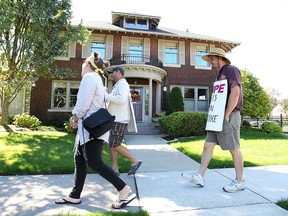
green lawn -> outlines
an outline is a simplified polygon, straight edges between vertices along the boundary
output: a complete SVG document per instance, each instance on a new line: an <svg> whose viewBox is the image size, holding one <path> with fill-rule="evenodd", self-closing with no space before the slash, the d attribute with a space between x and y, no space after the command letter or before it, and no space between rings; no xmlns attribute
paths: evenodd
<svg viewBox="0 0 288 216"><path fill-rule="evenodd" d="M288 164L288 137L282 134L270 134L264 133L256 129L249 129L243 128L241 131L241 150L243 155L245 167L257 166L276 165ZM197 137L193 138L189 138L181 140L177 142L171 143L172 146L185 154L200 163L203 146L205 137ZM217 168L229 168L234 167L229 151L222 151L220 147L216 146L214 150L213 156L209 166L210 169Z"/></svg>
<svg viewBox="0 0 288 216"><path fill-rule="evenodd" d="M0 133L0 175L30 174L47 174L70 173L74 173L73 148L74 146L75 134L69 134L61 132L19 132L15 133ZM128 159L123 157L122 155L119 155L119 162L120 172L128 172L131 165ZM111 166L111 161L108 149L105 145L104 147L103 156L103 160ZM92 173L92 170L88 171Z"/></svg>

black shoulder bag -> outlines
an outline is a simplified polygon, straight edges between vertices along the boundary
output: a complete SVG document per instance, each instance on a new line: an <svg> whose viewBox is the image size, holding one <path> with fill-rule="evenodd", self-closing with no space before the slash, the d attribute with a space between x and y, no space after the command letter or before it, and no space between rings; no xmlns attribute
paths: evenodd
<svg viewBox="0 0 288 216"><path fill-rule="evenodd" d="M111 129L115 119L115 116L112 116L107 109L103 108L100 108L98 111L90 115L90 116L83 120L83 126L90 134L90 138L97 138L104 134Z"/></svg>

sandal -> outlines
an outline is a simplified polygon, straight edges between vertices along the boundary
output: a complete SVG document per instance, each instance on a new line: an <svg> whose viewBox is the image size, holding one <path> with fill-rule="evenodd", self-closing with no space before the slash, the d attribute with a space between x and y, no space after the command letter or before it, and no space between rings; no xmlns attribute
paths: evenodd
<svg viewBox="0 0 288 216"><path fill-rule="evenodd" d="M122 199L118 201L115 202L117 203L114 203L110 206L114 209L121 209L125 207L136 198L136 194L134 193L128 197L124 199Z"/></svg>
<svg viewBox="0 0 288 216"><path fill-rule="evenodd" d="M69 197L63 197L65 198L60 198L55 201L55 204L72 204L76 205L81 203L81 200L80 199L76 199Z"/></svg>

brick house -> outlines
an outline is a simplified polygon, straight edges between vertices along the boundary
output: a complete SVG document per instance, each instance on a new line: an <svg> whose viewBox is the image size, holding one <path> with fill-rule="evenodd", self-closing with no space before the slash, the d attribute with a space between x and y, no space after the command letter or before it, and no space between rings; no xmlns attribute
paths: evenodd
<svg viewBox="0 0 288 216"><path fill-rule="evenodd" d="M185 105L185 111L208 112L210 89L215 78L215 73L209 64L201 59L201 56L207 53L212 47L220 47L229 52L240 43L212 37L200 35L188 32L165 28L158 26L161 18L157 16L144 15L132 13L112 12L112 23L108 22L83 22L83 25L93 32L88 43L81 46L80 44L70 44L67 56L57 57L57 64L62 67L67 67L79 71L79 76L63 80L57 79L40 79L36 84L31 93L31 97L30 114L36 116L44 123L48 124L58 121L71 115L71 111L76 101L76 97L81 78L81 67L83 60L89 56L93 50L97 50L101 55L103 59L110 61L111 67L121 65L125 71L125 76L131 87L131 92L135 93L134 104L136 119L139 122L150 122L154 113L165 110L165 104L167 96L172 88L176 86L181 87ZM109 92L113 85L112 81L108 80L107 85Z"/></svg>

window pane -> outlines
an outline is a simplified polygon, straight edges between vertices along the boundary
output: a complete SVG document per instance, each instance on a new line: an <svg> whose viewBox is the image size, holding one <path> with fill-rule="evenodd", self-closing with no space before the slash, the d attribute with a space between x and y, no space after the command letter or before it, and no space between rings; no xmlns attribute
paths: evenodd
<svg viewBox="0 0 288 216"><path fill-rule="evenodd" d="M129 46L129 63L142 63L143 61L142 57L143 55L143 48L142 46L130 45Z"/></svg>
<svg viewBox="0 0 288 216"><path fill-rule="evenodd" d="M145 115L148 115L149 111L149 89L145 89L145 96L144 94L145 98L145 103L144 101L145 105Z"/></svg>
<svg viewBox="0 0 288 216"><path fill-rule="evenodd" d="M208 89L200 89L200 87L197 91L198 95L197 107L197 111L207 112L208 110Z"/></svg>
<svg viewBox="0 0 288 216"><path fill-rule="evenodd" d="M199 66L205 67L209 66L209 63L203 60L202 57L203 56L207 54L208 50L208 46L197 46L196 57L196 65Z"/></svg>
<svg viewBox="0 0 288 216"><path fill-rule="evenodd" d="M101 42L92 42L91 45L91 53L95 53L93 52L97 51L99 52L101 57L104 58L105 58L106 55L105 54L106 47L105 43Z"/></svg>
<svg viewBox="0 0 288 216"><path fill-rule="evenodd" d="M190 112L195 111L195 102L194 97L195 99L194 92L195 92L194 88L186 88L185 86L184 91L184 109L186 112Z"/></svg>
<svg viewBox="0 0 288 216"><path fill-rule="evenodd" d="M208 101L203 100L199 100L197 104L197 111L206 112L208 111Z"/></svg>
<svg viewBox="0 0 288 216"><path fill-rule="evenodd" d="M65 83L56 83L54 84L53 95L53 108L65 108L66 104L66 98L67 88Z"/></svg>
<svg viewBox="0 0 288 216"><path fill-rule="evenodd" d="M178 52L177 48L165 48L165 54L164 59L165 63L172 64L178 64Z"/></svg>
<svg viewBox="0 0 288 216"><path fill-rule="evenodd" d="M139 19L137 21L137 26L135 26L139 29L147 29L147 20Z"/></svg>
<svg viewBox="0 0 288 216"><path fill-rule="evenodd" d="M187 98L194 99L194 88L185 88L184 91L184 98Z"/></svg>
<svg viewBox="0 0 288 216"><path fill-rule="evenodd" d="M75 84L71 84L70 87L70 91L69 104L69 108L73 109L76 104L78 91L79 89L79 85Z"/></svg>
<svg viewBox="0 0 288 216"><path fill-rule="evenodd" d="M190 100L184 99L184 111L187 112L191 112L195 111L195 101L194 100Z"/></svg>
<svg viewBox="0 0 288 216"><path fill-rule="evenodd" d="M135 19L133 18L126 18L125 27L130 28L134 28L135 26Z"/></svg>
<svg viewBox="0 0 288 216"><path fill-rule="evenodd" d="M198 99L201 100L207 100L207 89L198 89Z"/></svg>

